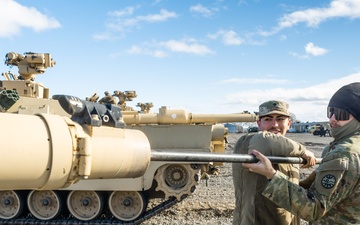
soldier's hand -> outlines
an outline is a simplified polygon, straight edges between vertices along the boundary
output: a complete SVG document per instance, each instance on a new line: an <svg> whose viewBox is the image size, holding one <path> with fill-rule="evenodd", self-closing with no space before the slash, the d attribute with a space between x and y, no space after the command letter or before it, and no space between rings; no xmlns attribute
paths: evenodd
<svg viewBox="0 0 360 225"><path fill-rule="evenodd" d="M316 164L316 159L314 153L308 150L305 150L305 152L303 156L301 157L304 158L307 162L307 163L302 165L301 168L307 168L311 167Z"/></svg>
<svg viewBox="0 0 360 225"><path fill-rule="evenodd" d="M256 150L254 150L250 153L253 155L260 160L256 163L242 163L243 166L247 168L252 172L254 172L265 176L269 179L271 179L274 175L276 172L276 171L272 166L271 161L265 156L258 151Z"/></svg>

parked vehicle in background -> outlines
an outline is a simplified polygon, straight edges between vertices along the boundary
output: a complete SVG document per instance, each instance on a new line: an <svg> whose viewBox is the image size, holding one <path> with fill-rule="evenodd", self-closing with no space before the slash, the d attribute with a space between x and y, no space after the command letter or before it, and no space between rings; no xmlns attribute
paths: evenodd
<svg viewBox="0 0 360 225"><path fill-rule="evenodd" d="M287 131L290 133L295 133L297 131L293 128L291 128Z"/></svg>
<svg viewBox="0 0 360 225"><path fill-rule="evenodd" d="M248 130L249 134L251 132L258 132L258 127L249 127Z"/></svg>
<svg viewBox="0 0 360 225"><path fill-rule="evenodd" d="M311 126L308 128L308 132L314 134L312 135L317 135L321 137L324 136L324 137L328 135L329 136L331 136L329 128L329 125L327 124L319 125L321 124L318 124Z"/></svg>
<svg viewBox="0 0 360 225"><path fill-rule="evenodd" d="M313 125L308 128L308 133L310 133L314 135L319 135L319 133L321 125L317 124L318 125Z"/></svg>

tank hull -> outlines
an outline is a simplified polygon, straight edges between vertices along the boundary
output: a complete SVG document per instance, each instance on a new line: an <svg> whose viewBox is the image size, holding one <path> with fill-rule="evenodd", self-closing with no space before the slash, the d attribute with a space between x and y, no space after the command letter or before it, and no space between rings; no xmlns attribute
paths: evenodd
<svg viewBox="0 0 360 225"><path fill-rule="evenodd" d="M5 56L5 64L18 67L20 75L4 72L5 81L0 81L0 140L1 144L0 155L0 224L120 224L131 221L132 224L138 224L150 217L164 210L193 193L200 179L215 167L213 162L194 163L188 160L177 162L167 161L151 161L151 151L202 153L225 153L227 130L220 122L252 122L256 120L256 115L246 113L234 114L208 115L188 113L184 110L174 110L162 107L157 114L143 114L132 111L124 111L124 105L115 102L113 96L107 96L111 102L101 100L96 102L96 94L86 101L70 95L54 95L50 98L50 90L40 83L34 81L37 74L43 74L48 67L53 67L55 63L50 54L28 52L24 55L12 52ZM148 201L156 197L167 200L147 211ZM135 92L125 92L127 100L136 96Z"/></svg>

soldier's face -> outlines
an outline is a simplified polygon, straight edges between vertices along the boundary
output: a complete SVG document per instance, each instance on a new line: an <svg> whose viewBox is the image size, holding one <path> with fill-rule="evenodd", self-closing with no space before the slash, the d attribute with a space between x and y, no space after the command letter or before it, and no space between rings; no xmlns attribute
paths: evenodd
<svg viewBox="0 0 360 225"><path fill-rule="evenodd" d="M267 131L278 134L285 135L288 130L290 126L291 122L290 118L286 116L276 114L273 114L262 117L258 122L257 120L258 127L260 131Z"/></svg>
<svg viewBox="0 0 360 225"><path fill-rule="evenodd" d="M342 126L348 123L352 120L354 119L353 115L349 114L349 119L347 120L336 120L335 115L332 115L329 119L330 124L331 128L337 128Z"/></svg>

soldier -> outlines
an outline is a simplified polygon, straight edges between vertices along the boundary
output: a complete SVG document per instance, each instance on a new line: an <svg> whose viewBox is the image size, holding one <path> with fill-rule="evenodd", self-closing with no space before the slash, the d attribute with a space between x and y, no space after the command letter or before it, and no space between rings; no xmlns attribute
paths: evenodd
<svg viewBox="0 0 360 225"><path fill-rule="evenodd" d="M330 121L331 133L334 140L330 145L325 147L322 154L322 161L316 170L305 180L300 183L302 187L288 181L287 176L273 168L269 160L262 154L255 150L251 152L261 161L255 164L250 164L244 163L243 166L247 167L251 171L262 175L270 180L262 194L267 198L295 215L316 225L331 224L360 224L360 113L360 82L356 82L341 87L331 98L328 105L327 115Z"/></svg>
<svg viewBox="0 0 360 225"><path fill-rule="evenodd" d="M248 154L250 149L258 149L267 155L278 156L299 156L308 160L307 168L315 164L316 160L313 153L309 151L302 145L284 137L291 124L290 115L288 111L288 105L285 101L272 100L264 103L259 106L259 119L257 123L259 129L259 133L250 133L241 137L237 142L234 149L234 154ZM268 182L265 177L252 173L246 168L242 167L241 163L233 163L233 179L235 191L235 196L236 200L234 214L233 225L240 225L295 225L300 224L300 219L296 218L290 213L270 201L261 194ZM285 164L278 164L273 166L290 177L290 182L299 183L299 169L297 165Z"/></svg>

